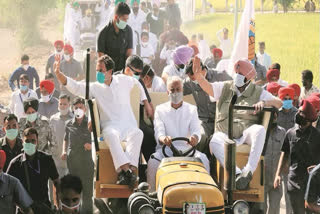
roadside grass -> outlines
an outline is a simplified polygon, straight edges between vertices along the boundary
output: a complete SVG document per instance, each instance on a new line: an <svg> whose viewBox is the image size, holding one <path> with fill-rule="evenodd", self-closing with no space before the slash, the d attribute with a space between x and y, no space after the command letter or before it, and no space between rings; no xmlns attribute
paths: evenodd
<svg viewBox="0 0 320 214"><path fill-rule="evenodd" d="M226 5L226 0L207 0L207 2L212 4L214 9L217 11L225 11ZM304 10L305 2L308 0L298 0L293 4L291 9L296 10ZM269 11L273 9L273 0L264 0L263 7L264 10ZM261 5L261 0L254 0L255 7L256 11L260 11ZM202 0L196 0L196 7L197 9L201 9L202 5ZM235 0L228 0L228 7L229 9L232 4L233 8L235 4ZM242 5L242 9L243 8L245 4L245 0L239 0L239 8L241 4ZM314 1L316 5L316 9L319 9L319 1ZM279 6L279 10L282 10L282 6L280 4Z"/></svg>
<svg viewBox="0 0 320 214"><path fill-rule="evenodd" d="M297 83L301 86L301 71L305 69L310 69L314 75L314 84L319 88L319 63L320 59L319 52L319 13L299 13L277 14L267 13L269 14L256 14L256 52L258 48L257 42L261 41L265 41L266 45L266 51L271 57L273 62L278 62L281 66L281 78L291 83ZM185 34L190 38L192 34L203 33L209 45L213 44L220 45L216 36L216 32L224 27L229 28L229 37L233 39L233 26L234 16L231 14L211 14L213 15L198 16L195 21L189 22L184 24L182 29ZM239 13L239 20L241 16Z"/></svg>

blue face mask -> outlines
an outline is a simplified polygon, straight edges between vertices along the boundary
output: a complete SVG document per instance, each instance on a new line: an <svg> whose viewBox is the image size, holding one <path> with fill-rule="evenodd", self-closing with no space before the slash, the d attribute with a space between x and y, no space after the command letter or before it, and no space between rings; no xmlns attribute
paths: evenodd
<svg viewBox="0 0 320 214"><path fill-rule="evenodd" d="M284 100L283 102L283 106L281 106L285 109L291 109L293 107L293 103L292 105L293 101L291 100Z"/></svg>
<svg viewBox="0 0 320 214"><path fill-rule="evenodd" d="M7 129L6 132L6 138L10 139L8 140L13 140L17 137L18 133L18 129Z"/></svg>
<svg viewBox="0 0 320 214"><path fill-rule="evenodd" d="M32 156L34 153L35 155L36 149L36 145L32 143L25 143L24 141L23 146L24 151L27 155Z"/></svg>
<svg viewBox="0 0 320 214"><path fill-rule="evenodd" d="M37 118L37 113L32 113L34 114L26 114L26 117L27 121L32 122L34 122Z"/></svg>
<svg viewBox="0 0 320 214"><path fill-rule="evenodd" d="M27 91L28 90L28 86L22 85L20 85L20 90L23 91Z"/></svg>
<svg viewBox="0 0 320 214"><path fill-rule="evenodd" d="M116 22L116 26L120 29L122 30L126 28L127 22L123 21L122 21L120 18L118 22Z"/></svg>
<svg viewBox="0 0 320 214"><path fill-rule="evenodd" d="M138 80L139 80L140 76L139 78L139 75L135 75L134 73L133 77Z"/></svg>
<svg viewBox="0 0 320 214"><path fill-rule="evenodd" d="M103 83L105 82L105 76L102 72L98 71L96 75L96 78L98 82L102 84Z"/></svg>

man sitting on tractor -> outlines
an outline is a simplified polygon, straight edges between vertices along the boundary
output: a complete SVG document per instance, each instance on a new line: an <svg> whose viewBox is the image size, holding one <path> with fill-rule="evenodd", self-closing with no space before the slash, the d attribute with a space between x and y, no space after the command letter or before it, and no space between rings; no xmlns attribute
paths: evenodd
<svg viewBox="0 0 320 214"><path fill-rule="evenodd" d="M161 149L162 145L170 147L172 143L172 139L179 137L188 137L189 141L188 143L179 141L175 143L175 147L179 150L185 150L190 148L190 144L194 148L201 139L201 128L196 106L190 104L183 101L183 89L182 80L176 76L168 78L167 90L169 95L170 101L157 106L155 111L154 122L155 137L157 142L156 152L152 155L148 162L147 176L147 180L151 187L151 191L155 191L156 173L159 165L164 156L164 155ZM209 173L209 162L205 154L198 151L196 151L193 157L200 158ZM170 149L166 148L166 154L172 156Z"/></svg>
<svg viewBox="0 0 320 214"><path fill-rule="evenodd" d="M252 81L255 77L256 73L255 69L251 63L245 59L237 61L234 66L235 77L233 81L209 83L201 73L200 59L196 57L193 64L193 70L200 87L213 98L213 100L217 101L216 122L216 130L209 144L211 154L213 154L219 161L222 166L224 163L224 143L227 139L228 125L228 108L231 98L235 95L237 95L236 105L254 106L256 110L252 113L247 111L239 111L234 112L235 118L233 121L233 137L237 145L240 145L244 143L251 145L251 147L248 162L242 170L237 167L236 170L236 188L240 190L247 189L252 178L252 174L256 169L265 143L266 131L262 125L255 124L257 119L256 114L266 106L280 108L282 104L281 100L273 96L268 92L260 87L252 83Z"/></svg>
<svg viewBox="0 0 320 214"><path fill-rule="evenodd" d="M130 97L131 89L136 85L139 87L141 95L141 102L146 102L147 99L144 91L140 83L134 78L122 74L116 75L112 75L114 71L115 67L114 61L106 54L98 59L96 68L97 72L97 82L91 83L90 86L90 97L96 97L98 108L100 113L100 117L103 139L107 142L110 149L116 171L119 172L117 184L126 185L133 187L137 179L135 172L137 170L140 152L143 136L143 132L137 127L137 123L132 110L130 102ZM78 82L64 75L59 68L60 60L56 58L55 67L56 76L60 83L65 86L69 91L78 96L84 96L86 86L84 82ZM121 145L121 141L126 141L126 149L124 151Z"/></svg>

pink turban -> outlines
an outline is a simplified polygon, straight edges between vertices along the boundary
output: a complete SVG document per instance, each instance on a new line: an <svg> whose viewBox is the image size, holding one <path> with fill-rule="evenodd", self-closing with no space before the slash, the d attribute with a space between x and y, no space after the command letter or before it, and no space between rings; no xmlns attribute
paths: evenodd
<svg viewBox="0 0 320 214"><path fill-rule="evenodd" d="M194 51L191 47L185 46L178 46L180 47L176 48L173 54L173 60L176 65L185 64L183 65L187 64L190 59L193 55Z"/></svg>

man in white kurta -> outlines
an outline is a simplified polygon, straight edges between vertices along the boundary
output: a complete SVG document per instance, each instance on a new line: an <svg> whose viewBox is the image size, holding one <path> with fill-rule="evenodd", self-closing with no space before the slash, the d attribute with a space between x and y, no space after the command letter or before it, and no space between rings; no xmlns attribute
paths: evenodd
<svg viewBox="0 0 320 214"><path fill-rule="evenodd" d="M269 70L269 68L271 65L272 64L270 55L268 55L265 51L265 42L259 42L259 52L257 54L257 59L259 64L263 65L266 69L267 70Z"/></svg>
<svg viewBox="0 0 320 214"><path fill-rule="evenodd" d="M90 97L95 97L100 115L100 123L101 123L103 139L108 145L110 149L116 171L120 172L119 174L130 171L131 175L133 170L137 170L138 164L143 135L142 131L138 128L137 123L130 104L130 98L131 90L135 85L139 87L141 95L140 97L141 101L147 100L145 93L140 83L136 79L126 75L121 74L117 75L112 75L114 67L114 63L111 58L105 55L98 60L97 65L97 69L100 73L97 77L98 82L90 83ZM78 96L85 96L85 83L76 81L63 75L58 69L55 69L56 75L61 84L65 85L70 92ZM121 143L122 141L126 141L126 148L124 152ZM133 182L134 185L135 180Z"/></svg>
<svg viewBox="0 0 320 214"><path fill-rule="evenodd" d="M201 139L201 129L196 106L190 104L182 101L183 93L182 80L176 76L169 79L167 88L169 93L170 101L162 104L156 107L154 121L155 138L157 142L156 152L151 157L148 162L147 175L147 180L151 187L151 191L155 191L156 173L160 162L164 157L162 150L163 144L170 145L169 141L174 138L181 137L189 138L189 144L184 141L175 141L174 146L179 150L184 151L188 150L191 146L195 146ZM210 172L209 166L209 162L205 154L198 151L193 155L201 160L208 172ZM167 146L166 152L169 156L173 156L171 150Z"/></svg>

